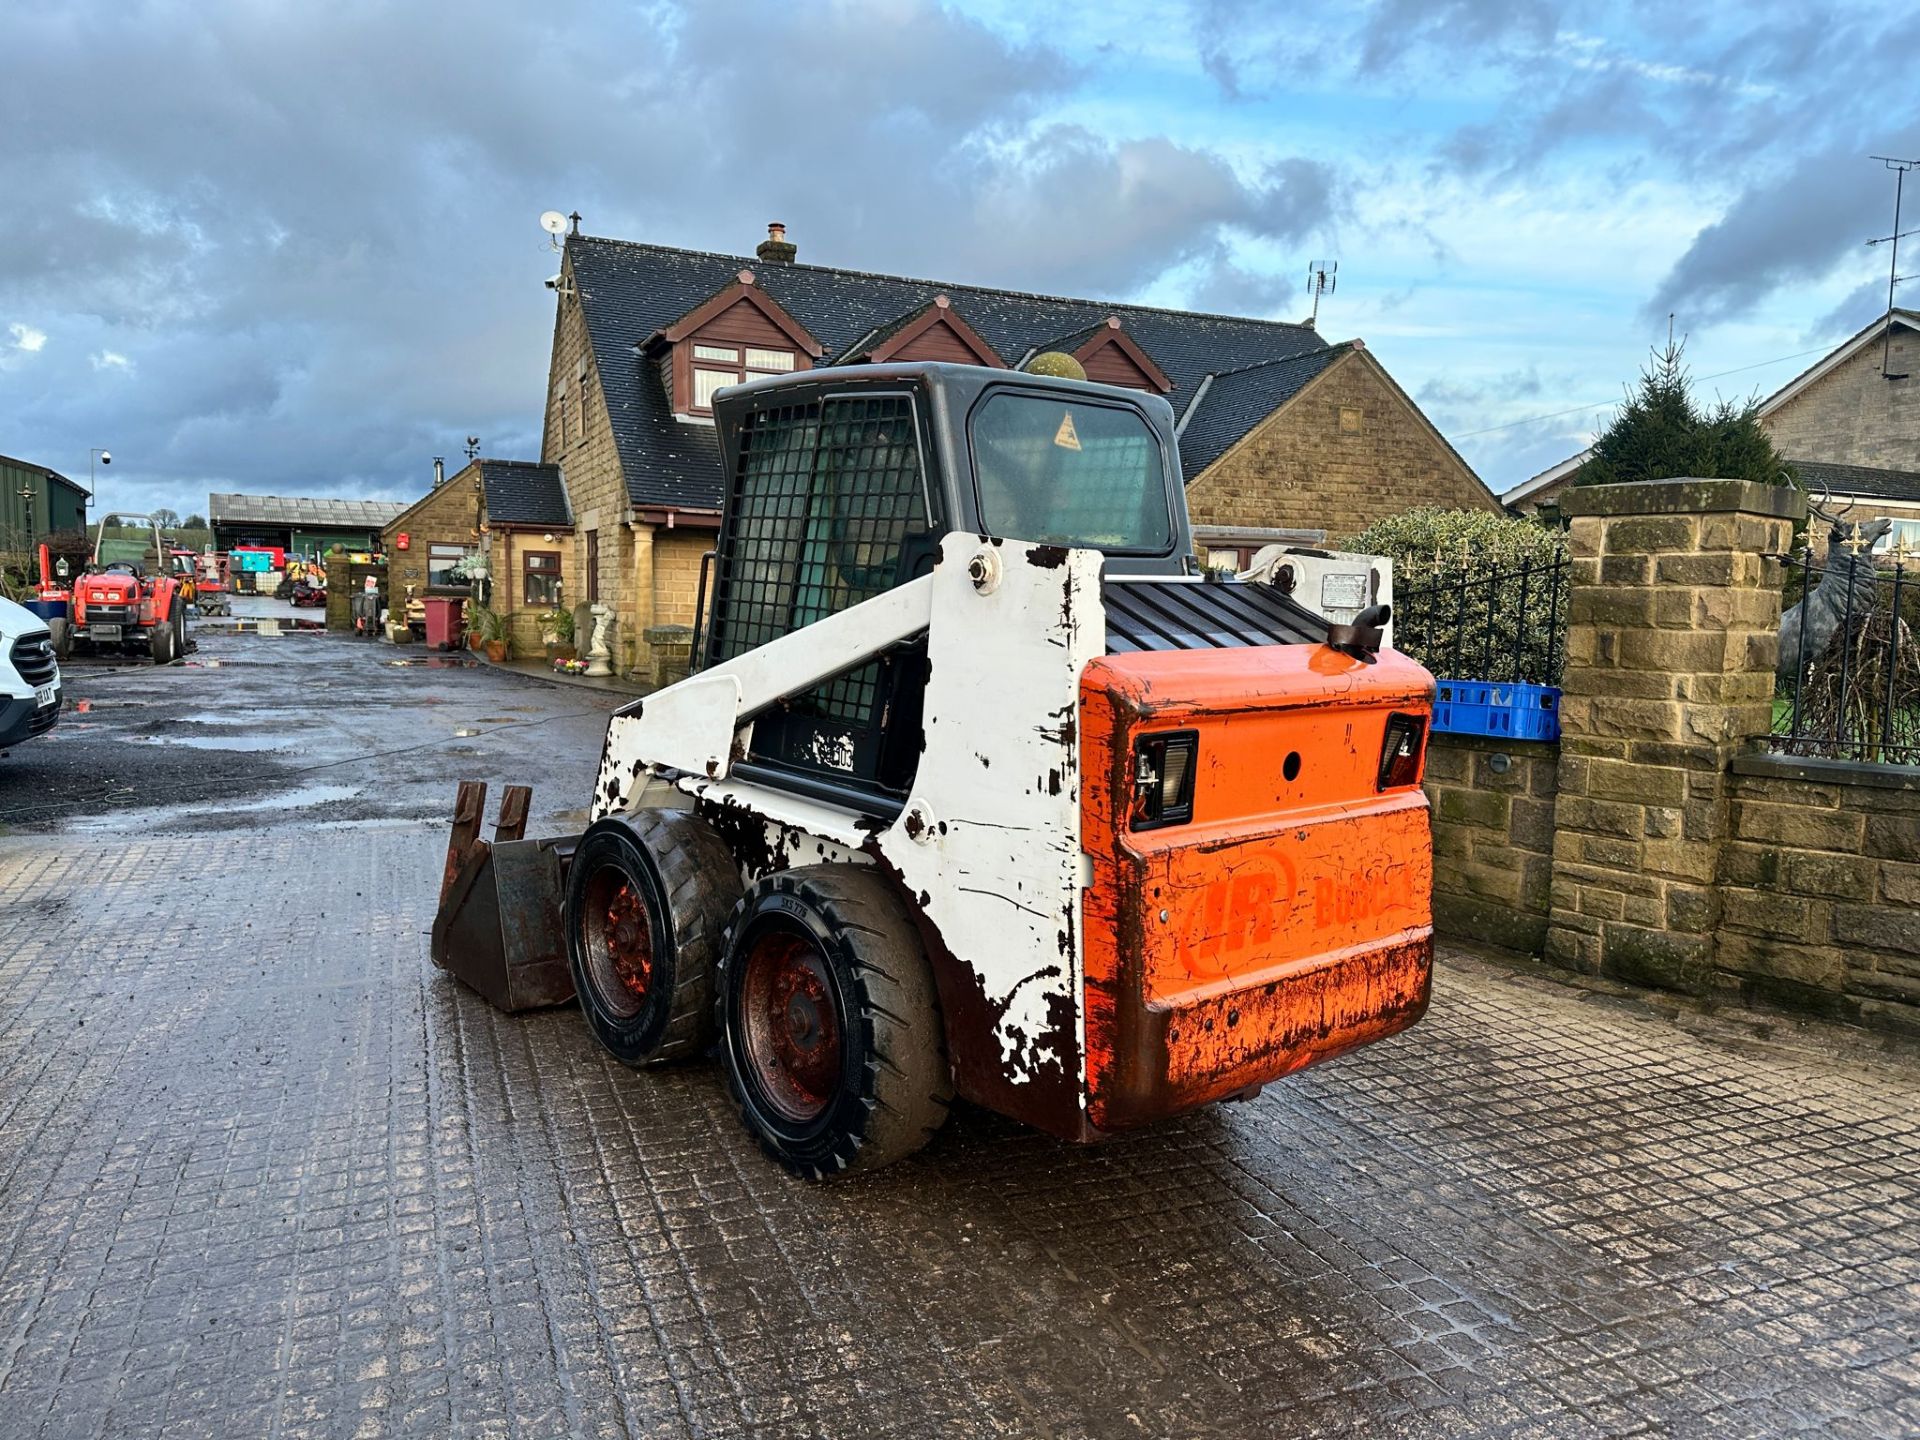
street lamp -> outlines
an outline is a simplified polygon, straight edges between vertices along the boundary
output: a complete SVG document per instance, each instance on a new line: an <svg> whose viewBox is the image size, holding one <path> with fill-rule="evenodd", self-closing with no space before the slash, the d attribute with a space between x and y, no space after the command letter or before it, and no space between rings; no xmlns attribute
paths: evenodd
<svg viewBox="0 0 1920 1440"><path fill-rule="evenodd" d="M85 504L89 508L94 501L95 473L95 462L103 466L112 464L112 459L109 449L95 447L89 450L89 489Z"/></svg>

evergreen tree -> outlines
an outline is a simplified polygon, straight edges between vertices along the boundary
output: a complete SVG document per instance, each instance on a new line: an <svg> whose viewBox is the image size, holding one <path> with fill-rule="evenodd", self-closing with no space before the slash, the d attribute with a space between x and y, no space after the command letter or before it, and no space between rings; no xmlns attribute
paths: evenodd
<svg viewBox="0 0 1920 1440"><path fill-rule="evenodd" d="M1687 477L1747 479L1769 484L1792 483L1792 472L1759 422L1757 399L1740 403L1721 401L1708 411L1697 407L1683 357L1685 341L1670 338L1664 350L1655 350L1638 383L1592 448L1592 456L1575 475L1575 484L1592 485Z"/></svg>

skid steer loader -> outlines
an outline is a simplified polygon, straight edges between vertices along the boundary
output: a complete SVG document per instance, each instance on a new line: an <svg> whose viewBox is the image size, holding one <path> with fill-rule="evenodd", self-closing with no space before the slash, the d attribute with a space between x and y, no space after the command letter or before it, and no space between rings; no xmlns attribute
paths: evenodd
<svg viewBox="0 0 1920 1440"><path fill-rule="evenodd" d="M1329 622L1277 585L1197 573L1169 404L1130 389L933 362L807 372L723 389L714 404L728 487L694 674L620 709L610 721L586 832L576 837L522 840L527 795L515 788L500 839L479 839L481 787L464 786L433 942L434 959L506 1009L562 1001L570 980L594 1037L636 1068L718 1047L730 1092L765 1151L798 1174L819 1179L895 1161L925 1143L958 1095L1069 1140L1092 1140L1260 1086L1414 1024L1429 1001L1431 848L1422 777L1432 678L1381 642L1384 604Z"/></svg>

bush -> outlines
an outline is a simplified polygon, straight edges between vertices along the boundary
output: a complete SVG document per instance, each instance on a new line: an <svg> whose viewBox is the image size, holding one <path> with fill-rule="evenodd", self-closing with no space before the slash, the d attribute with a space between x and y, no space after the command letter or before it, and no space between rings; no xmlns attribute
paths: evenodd
<svg viewBox="0 0 1920 1440"><path fill-rule="evenodd" d="M1565 555L1565 535L1537 522L1479 509L1455 510L1424 506L1378 522L1354 538L1347 548L1363 553L1381 555L1394 561L1396 589L1404 583L1417 586L1437 576L1451 577L1470 564L1489 562L1505 565L1551 561Z"/></svg>
<svg viewBox="0 0 1920 1440"><path fill-rule="evenodd" d="M1483 511L1422 508L1377 523L1352 540L1350 549L1391 558L1394 566L1394 645L1443 678L1558 685L1563 664L1567 598L1566 543L1564 534L1534 521Z"/></svg>

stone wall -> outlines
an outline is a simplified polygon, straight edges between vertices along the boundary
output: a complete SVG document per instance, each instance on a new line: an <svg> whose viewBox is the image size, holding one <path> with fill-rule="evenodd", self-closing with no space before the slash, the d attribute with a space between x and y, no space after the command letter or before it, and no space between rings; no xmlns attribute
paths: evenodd
<svg viewBox="0 0 1920 1440"><path fill-rule="evenodd" d="M1188 502L1192 523L1235 528L1300 527L1324 529L1337 543L1378 521L1419 505L1499 510L1498 501L1365 349L1354 347L1198 476L1188 477Z"/></svg>
<svg viewBox="0 0 1920 1440"><path fill-rule="evenodd" d="M1426 758L1425 788L1431 807L1434 854L1434 908L1436 929L1443 935L1537 954L1547 934L1559 747L1551 743L1505 741L1482 737L1442 734L1433 736Z"/></svg>
<svg viewBox="0 0 1920 1440"><path fill-rule="evenodd" d="M1562 499L1570 522L1571 579L1550 923L1545 955L1556 963L1629 981L1703 993L1710 987L1720 903L1714 883L1719 848L1727 833L1727 772L1730 760L1769 732L1782 577L1780 564L1763 557L1785 550L1801 500L1791 491L1716 479L1576 488Z"/></svg>
<svg viewBox="0 0 1920 1440"><path fill-rule="evenodd" d="M1779 451L1790 458L1911 471L1920 452L1920 334L1905 325L1895 327L1887 371L1907 377L1891 381L1882 374L1883 344L1871 343L1762 420Z"/></svg>
<svg viewBox="0 0 1920 1440"><path fill-rule="evenodd" d="M1724 980L1749 996L1920 1034L1920 771L1754 755L1735 759L1730 787L1730 835L1718 865L1723 909L1715 956Z"/></svg>
<svg viewBox="0 0 1920 1440"><path fill-rule="evenodd" d="M1559 746L1436 735L1428 753L1427 789L1433 808L1436 926L1443 935L1529 950L1565 968L1697 995L1780 1004L1920 1035L1920 769L1784 758L1768 754L1782 574L1775 560L1804 504L1795 492L1732 481L1689 480L1569 490L1572 587Z"/></svg>
<svg viewBox="0 0 1920 1440"><path fill-rule="evenodd" d="M382 529L382 544L388 567L387 591L396 610L405 606L410 585L414 599L424 599L429 593L467 594L466 586L430 593L427 584L429 546L437 543L471 547L479 544L480 497L473 488L473 472L462 471L463 478L451 477ZM396 539L402 532L408 536L408 549L400 550Z"/></svg>
<svg viewBox="0 0 1920 1440"><path fill-rule="evenodd" d="M616 610L622 630L633 634L635 547L629 525L631 506L580 302L562 295L557 302L540 460L560 466L576 529L565 546L569 601L586 601L586 535L597 534L599 599ZM571 281L571 258L563 266L563 274Z"/></svg>

